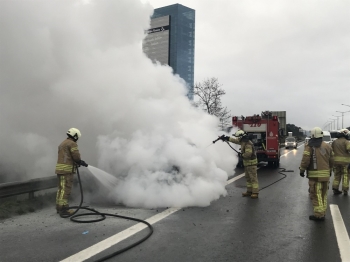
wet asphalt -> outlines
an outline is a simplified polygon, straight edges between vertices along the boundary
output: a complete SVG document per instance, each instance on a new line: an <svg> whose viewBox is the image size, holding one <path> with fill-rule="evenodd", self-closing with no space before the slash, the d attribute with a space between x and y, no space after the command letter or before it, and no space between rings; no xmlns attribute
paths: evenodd
<svg viewBox="0 0 350 262"><path fill-rule="evenodd" d="M308 216L312 214L312 205L308 195L308 180L299 176L298 168L302 157L303 144L297 149L283 149L280 167L268 167L263 164L259 164L258 177L261 190L258 199L243 198L240 194L245 191L245 179L241 178L226 186L228 195L213 202L209 207L194 207L181 209L153 225L154 229L153 235L143 243L107 261L142 261L147 262L162 261L264 261L268 262L281 261L319 262L328 261L337 262L341 260L332 218L329 208L324 222L309 221ZM45 209L40 211L0 221L0 262L35 261L60 261L137 223L120 219L108 218L100 223L86 224L77 224L61 218L51 209ZM98 207L99 211L146 219L165 210L161 209L146 210L116 207ZM350 228L349 196L334 196L330 189L328 197L328 204L337 204L348 232ZM86 261L94 261L98 258L135 242L148 233L146 229ZM230 179L243 173L243 169L233 169Z"/></svg>

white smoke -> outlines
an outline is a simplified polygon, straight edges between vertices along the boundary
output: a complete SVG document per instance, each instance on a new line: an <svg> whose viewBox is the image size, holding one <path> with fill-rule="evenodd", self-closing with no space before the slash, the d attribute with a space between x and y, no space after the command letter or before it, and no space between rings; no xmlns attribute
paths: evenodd
<svg viewBox="0 0 350 262"><path fill-rule="evenodd" d="M183 80L173 75L170 67L154 64L143 54L141 46L145 31L149 26L149 18L153 11L152 7L137 0L76 1L72 0L46 1L18 1L6 0L0 2L0 86L1 90L0 107L1 135L0 164L2 177L27 179L54 175L54 169L57 157L57 147L65 138L65 132L71 127L79 128L83 136L78 142L82 158L87 162L118 177L121 182L112 194L116 202L131 206L148 207L181 206L197 205L204 206L226 194L225 185L228 176L232 171L236 161L234 152L226 145L216 144L206 148L217 136L218 120L191 106L187 98Z"/></svg>

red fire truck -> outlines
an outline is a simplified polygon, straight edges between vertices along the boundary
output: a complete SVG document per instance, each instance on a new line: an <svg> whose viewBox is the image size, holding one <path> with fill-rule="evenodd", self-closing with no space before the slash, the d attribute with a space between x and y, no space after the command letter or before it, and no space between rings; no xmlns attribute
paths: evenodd
<svg viewBox="0 0 350 262"><path fill-rule="evenodd" d="M274 115L269 111L265 111L258 115L249 116L243 117L245 116L232 116L232 128L246 131L254 145L257 154L258 162L267 162L269 166L273 166L278 167L280 162L280 138L283 134L283 130L280 129L278 116ZM237 164L238 168L243 166L241 158Z"/></svg>

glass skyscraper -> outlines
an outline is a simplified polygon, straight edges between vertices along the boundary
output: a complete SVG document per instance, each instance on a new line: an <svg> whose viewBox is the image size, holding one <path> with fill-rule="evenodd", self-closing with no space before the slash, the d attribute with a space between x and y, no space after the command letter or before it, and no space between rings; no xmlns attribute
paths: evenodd
<svg viewBox="0 0 350 262"><path fill-rule="evenodd" d="M189 99L193 100L194 73L195 29L195 10L179 4L175 4L173 5L167 6L155 9L152 17L151 18L151 26L145 39L143 45L143 50L150 59L159 61L162 64L167 64L172 67L174 74L177 74L185 80L189 91L188 94Z"/></svg>

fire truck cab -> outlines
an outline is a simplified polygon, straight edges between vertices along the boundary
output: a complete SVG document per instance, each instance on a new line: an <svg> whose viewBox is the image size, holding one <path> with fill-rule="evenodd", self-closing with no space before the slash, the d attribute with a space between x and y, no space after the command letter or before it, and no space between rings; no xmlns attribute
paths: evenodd
<svg viewBox="0 0 350 262"><path fill-rule="evenodd" d="M238 128L239 130L243 130L248 133L249 138L253 143L256 151L258 162L267 162L269 166L273 166L278 167L280 162L280 136L282 136L281 130L279 126L279 121L278 116L272 115L271 111L265 111L260 114L262 115L245 116L232 116L232 122L233 128ZM241 158L236 167L243 167L243 162Z"/></svg>

